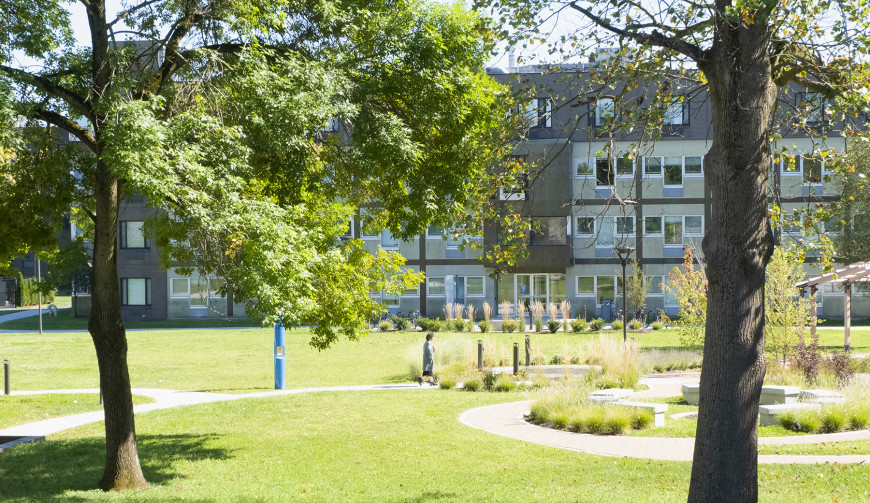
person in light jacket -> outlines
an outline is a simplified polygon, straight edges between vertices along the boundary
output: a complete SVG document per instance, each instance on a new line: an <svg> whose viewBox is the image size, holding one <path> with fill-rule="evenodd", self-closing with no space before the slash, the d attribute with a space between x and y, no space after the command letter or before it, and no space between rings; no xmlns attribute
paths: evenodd
<svg viewBox="0 0 870 503"><path fill-rule="evenodd" d="M433 376L434 364L434 354L436 350L434 343L434 333L430 330L426 336L426 341L423 348L423 358L422 377L418 378L418 383L421 385L425 381L432 385L436 384Z"/></svg>

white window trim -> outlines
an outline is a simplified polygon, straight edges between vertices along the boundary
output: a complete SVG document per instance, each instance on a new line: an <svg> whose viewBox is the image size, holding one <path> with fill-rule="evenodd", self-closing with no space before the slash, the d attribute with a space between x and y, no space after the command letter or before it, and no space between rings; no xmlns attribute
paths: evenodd
<svg viewBox="0 0 870 503"><path fill-rule="evenodd" d="M611 98L602 98L597 100L594 113L594 127L600 127L605 126L608 120L607 115L602 113L603 105L609 105L608 107L609 117L612 122L616 114L616 110L615 100Z"/></svg>
<svg viewBox="0 0 870 503"><path fill-rule="evenodd" d="M704 175L704 155L698 155L696 156L682 156L683 170L683 175L684 179L688 177L689 178L702 178ZM701 173L686 173L686 157L700 157L701 161Z"/></svg>
<svg viewBox="0 0 870 503"><path fill-rule="evenodd" d="M572 160L573 164L574 174L575 178L582 179L594 178L596 174L596 168L595 157L580 157ZM589 170L586 174L579 174L578 169L581 164L585 164Z"/></svg>
<svg viewBox="0 0 870 503"><path fill-rule="evenodd" d="M591 276L579 275L575 277L575 297L592 298L596 298L597 286L597 276ZM592 278L593 280L593 291L590 293L581 293L579 286L579 281L581 277Z"/></svg>
<svg viewBox="0 0 870 503"><path fill-rule="evenodd" d="M685 108L688 106L688 102L685 98L674 101L668 104L662 118L663 118L663 124L673 126L683 126L688 125L684 118L686 114ZM677 115L669 113L675 106L679 106L679 116L678 118L679 122L675 122L668 120L670 117L674 117Z"/></svg>
<svg viewBox="0 0 870 503"><path fill-rule="evenodd" d="M687 237L703 237L705 233L705 222L704 215L683 215L683 234L684 238ZM686 217L699 217L701 220L701 229L700 233L690 233L687 231L688 227L686 223Z"/></svg>
<svg viewBox="0 0 870 503"><path fill-rule="evenodd" d="M685 163L684 156L662 156L662 171L663 187L670 188L681 188L684 186L685 178ZM670 157L674 158L679 157L680 159L680 163L681 183L677 184L669 184L665 181L666 177L665 172L666 172L665 159Z"/></svg>
<svg viewBox="0 0 870 503"><path fill-rule="evenodd" d="M486 296L486 285L485 276L479 275L473 275L471 276L464 276L465 280L464 281L464 294L467 299L469 297L474 298L480 298ZM483 288L483 292L478 294L477 293L473 294L468 293L468 278L480 278Z"/></svg>
<svg viewBox="0 0 870 503"><path fill-rule="evenodd" d="M651 275L644 278L650 278L650 281L654 281L659 283L663 285L665 282L663 275ZM664 293L664 289L662 286L658 292L654 292L651 290L648 291L648 297L663 297Z"/></svg>
<svg viewBox="0 0 870 503"><path fill-rule="evenodd" d="M499 188L499 200L506 201L513 201L526 200L526 189L521 189L516 192L505 192L503 188Z"/></svg>
<svg viewBox="0 0 870 503"><path fill-rule="evenodd" d="M442 276L434 276L430 278L427 278L426 283L426 289L428 297L446 297L446 278ZM428 279L435 279L437 278L441 278L444 290L444 293L436 294L431 292L430 284Z"/></svg>

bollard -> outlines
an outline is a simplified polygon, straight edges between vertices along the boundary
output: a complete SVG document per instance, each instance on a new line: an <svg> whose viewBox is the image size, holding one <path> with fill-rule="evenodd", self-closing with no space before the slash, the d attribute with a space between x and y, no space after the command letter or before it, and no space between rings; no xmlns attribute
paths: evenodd
<svg viewBox="0 0 870 503"><path fill-rule="evenodd" d="M513 351L513 375L517 375L519 371L519 347L518 342L514 342Z"/></svg>
<svg viewBox="0 0 870 503"><path fill-rule="evenodd" d="M4 395L11 395L10 384L10 362L8 359L4 359Z"/></svg>
<svg viewBox="0 0 870 503"><path fill-rule="evenodd" d="M482 340L478 340L478 370L481 371L483 370L483 345Z"/></svg>
<svg viewBox="0 0 870 503"><path fill-rule="evenodd" d="M280 320L275 326L274 332L275 334L274 357L275 373L275 389L280 389L282 390L286 388L285 372L286 368L285 359L285 328Z"/></svg>
<svg viewBox="0 0 870 503"><path fill-rule="evenodd" d="M530 335L526 333L525 340L525 366L528 367L530 366Z"/></svg>

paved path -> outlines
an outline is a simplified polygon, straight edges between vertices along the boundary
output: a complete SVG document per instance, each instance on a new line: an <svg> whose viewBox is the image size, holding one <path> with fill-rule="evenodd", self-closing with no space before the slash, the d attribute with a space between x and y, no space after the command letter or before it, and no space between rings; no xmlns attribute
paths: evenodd
<svg viewBox="0 0 870 503"><path fill-rule="evenodd" d="M522 401L472 409L462 414L459 419L463 424L496 434L524 441L558 448L608 456L639 458L672 461L691 461L694 449L694 438L671 438L608 436L576 433L537 426L527 422L523 419L530 409L531 401ZM870 455L759 455L759 462L771 464L870 463ZM870 439L870 430L861 430L834 434L759 438L759 445L785 445ZM640 383L648 385L651 389L633 394L633 398L661 398L681 395L681 383L697 381L697 377L655 377L641 378Z"/></svg>
<svg viewBox="0 0 870 503"><path fill-rule="evenodd" d="M0 309L0 323L10 321L36 316L40 313L38 308L33 308L31 309L13 310ZM49 311L46 304L44 305L42 312L44 316L49 316ZM67 309L72 307L69 305L65 305L56 307L59 309Z"/></svg>

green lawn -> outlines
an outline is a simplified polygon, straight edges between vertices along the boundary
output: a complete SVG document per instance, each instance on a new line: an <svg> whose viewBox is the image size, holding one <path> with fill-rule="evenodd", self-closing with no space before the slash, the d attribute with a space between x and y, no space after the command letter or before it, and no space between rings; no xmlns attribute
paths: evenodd
<svg viewBox="0 0 870 503"><path fill-rule="evenodd" d="M248 319L230 319L209 318L205 319L170 320L154 321L131 321L125 322L126 328L131 329L205 328L237 327L252 327L259 326L258 322ZM71 309L59 309L57 317L43 315L43 330L87 330L88 322L88 317L74 317ZM0 315L0 330L38 331L39 321L37 316L3 322Z"/></svg>
<svg viewBox="0 0 870 503"><path fill-rule="evenodd" d="M16 425L86 412L102 410L98 394L46 394L42 395L0 395L0 430ZM152 403L153 399L149 397L134 395L133 400L135 404Z"/></svg>
<svg viewBox="0 0 870 503"><path fill-rule="evenodd" d="M52 436L51 441L20 446L0 455L0 493L7 502L54 501L114 501L120 498L147 501L282 501L437 502L494 501L503 502L604 501L672 502L686 499L690 464L602 457L524 443L463 426L456 420L463 410L505 400L507 395L414 390L349 393L331 392L212 404L151 412L137 416L137 430L144 473L153 486L150 490L125 495L109 494L91 489L99 478L104 460L101 424L90 425ZM764 466L759 471L760 501L858 501L867 498L869 466Z"/></svg>
<svg viewBox="0 0 870 503"><path fill-rule="evenodd" d="M807 454L818 455L853 455L870 453L870 440L860 440L858 441L832 442L826 442L815 444L806 444L770 446L759 446L759 454L803 455Z"/></svg>

